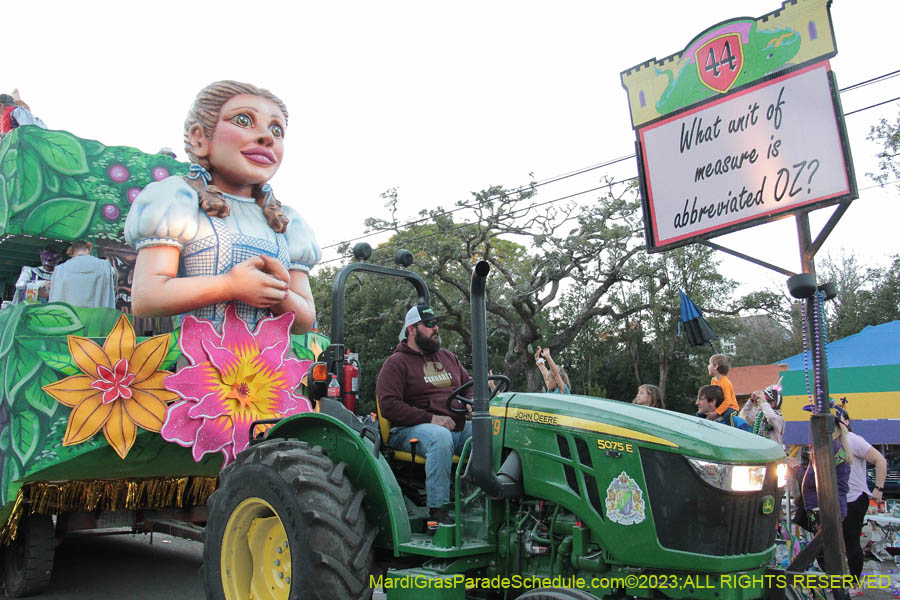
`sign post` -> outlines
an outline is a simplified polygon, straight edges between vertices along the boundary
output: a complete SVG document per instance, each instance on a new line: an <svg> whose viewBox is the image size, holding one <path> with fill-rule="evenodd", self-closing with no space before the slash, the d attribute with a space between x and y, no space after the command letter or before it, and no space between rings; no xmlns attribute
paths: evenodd
<svg viewBox="0 0 900 600"><path fill-rule="evenodd" d="M827 60L837 54L829 8L831 0L786 0L781 8L756 19L740 17L709 27L686 44L684 50L660 60L654 58L622 72L621 79L628 95L634 129L648 252L659 252L699 242L785 274L792 272L707 241L711 238L794 214L797 222L802 273L812 276L801 297L806 301L808 336L818 360L813 361L816 400L810 425L822 525L812 541L789 566L789 570L803 570L824 550L826 570L833 575L847 573L832 439L835 423L830 411L824 345L815 323L821 318L813 257L858 192L835 79ZM816 239L811 239L808 211L835 204L840 204Z"/></svg>

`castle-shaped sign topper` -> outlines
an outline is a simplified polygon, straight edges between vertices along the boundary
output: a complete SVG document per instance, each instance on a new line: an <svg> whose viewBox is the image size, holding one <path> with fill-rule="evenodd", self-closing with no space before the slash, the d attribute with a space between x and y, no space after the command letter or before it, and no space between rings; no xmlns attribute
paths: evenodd
<svg viewBox="0 0 900 600"><path fill-rule="evenodd" d="M829 8L830 0L788 0L782 4L782 8L755 19L746 17L732 19L710 27L692 39L683 51L659 60L655 58L621 72L621 81L628 93L632 124L636 128L685 108L732 91L789 68L827 59L837 54Z"/></svg>

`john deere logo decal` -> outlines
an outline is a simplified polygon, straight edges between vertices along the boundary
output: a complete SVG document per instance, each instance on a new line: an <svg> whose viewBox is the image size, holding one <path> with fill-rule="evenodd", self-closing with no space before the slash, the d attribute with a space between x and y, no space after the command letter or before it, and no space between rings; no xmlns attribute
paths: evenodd
<svg viewBox="0 0 900 600"><path fill-rule="evenodd" d="M623 471L619 476L612 480L607 490L606 503L607 517L612 521L624 525L629 525L642 522L645 518L645 504L642 492L636 482Z"/></svg>
<svg viewBox="0 0 900 600"><path fill-rule="evenodd" d="M698 48L695 53L695 60L699 78L704 85L717 92L724 93L730 89L736 80L744 65L743 49L740 33L730 33L713 38Z"/></svg>
<svg viewBox="0 0 900 600"><path fill-rule="evenodd" d="M774 496L768 495L763 498L762 508L761 509L763 514L768 515L773 513L775 508L775 501Z"/></svg>

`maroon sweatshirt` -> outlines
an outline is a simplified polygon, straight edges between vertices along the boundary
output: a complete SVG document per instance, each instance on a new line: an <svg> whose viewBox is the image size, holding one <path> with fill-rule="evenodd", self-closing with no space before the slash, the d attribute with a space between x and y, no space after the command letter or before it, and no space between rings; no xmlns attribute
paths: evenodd
<svg viewBox="0 0 900 600"><path fill-rule="evenodd" d="M460 431L465 425L465 414L451 413L447 408L447 400L451 390L472 379L453 353L443 349L427 356L410 348L404 339L398 344L393 353L383 364L376 383L376 392L382 415L391 422L392 426L411 426L430 422L433 414L451 416L457 424L453 431ZM465 395L472 397L471 388Z"/></svg>

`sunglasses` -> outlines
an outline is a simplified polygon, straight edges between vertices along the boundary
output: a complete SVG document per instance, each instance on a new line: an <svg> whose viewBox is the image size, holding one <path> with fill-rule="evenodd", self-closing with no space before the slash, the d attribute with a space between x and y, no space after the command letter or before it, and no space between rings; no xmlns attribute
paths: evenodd
<svg viewBox="0 0 900 600"><path fill-rule="evenodd" d="M430 319L432 320L424 321L420 322L420 324L428 328L433 328L437 326L438 325L438 321L434 319Z"/></svg>

